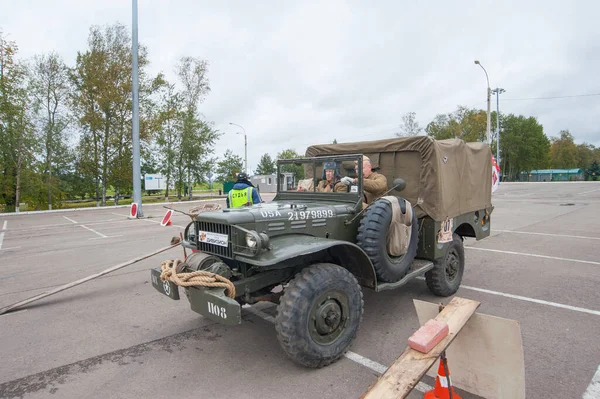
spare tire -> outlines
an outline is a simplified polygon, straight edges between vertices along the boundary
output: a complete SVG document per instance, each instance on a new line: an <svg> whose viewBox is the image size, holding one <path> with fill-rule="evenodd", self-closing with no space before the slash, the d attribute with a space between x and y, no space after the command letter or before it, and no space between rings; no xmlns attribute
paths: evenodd
<svg viewBox="0 0 600 399"><path fill-rule="evenodd" d="M418 245L418 220L413 209L413 213L410 229L410 239L406 253L399 256L393 256L388 253L387 243L387 239L392 219L392 205L386 199L378 199L367 208L361 220L358 230L357 243L365 252L371 260L379 280L385 282L396 282L403 278L406 274L417 253ZM401 207L410 206L410 202L398 197Z"/></svg>

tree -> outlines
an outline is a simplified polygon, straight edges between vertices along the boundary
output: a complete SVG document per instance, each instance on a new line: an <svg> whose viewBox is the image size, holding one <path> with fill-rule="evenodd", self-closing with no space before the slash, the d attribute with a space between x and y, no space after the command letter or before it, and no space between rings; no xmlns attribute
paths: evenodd
<svg viewBox="0 0 600 399"><path fill-rule="evenodd" d="M584 172L585 176L585 180L599 181L600 177L600 164L598 160L594 160L591 165L587 168L586 168Z"/></svg>
<svg viewBox="0 0 600 399"><path fill-rule="evenodd" d="M425 130L427 134L437 140L449 139L456 137L468 142L473 142L477 141L482 142L486 142L487 119L487 115L485 111L481 110L471 109L460 105L454 113L446 114L437 114L433 121L428 124Z"/></svg>
<svg viewBox="0 0 600 399"><path fill-rule="evenodd" d="M78 52L76 65L71 74L71 80L75 88L72 97L72 106L78 118L79 124L83 130L79 147L90 160L89 177L95 180L97 205L106 205L106 191L110 184L114 185L117 196L120 188L130 189L132 180L131 176L132 166L131 135L131 71L132 67L131 46L131 39L125 26L120 23L102 28L95 26L91 26L88 41L89 49L82 53ZM149 62L145 46L139 45L140 107L140 137L142 149L149 139L151 123L147 103L150 95L160 83L161 76L151 79L147 76L145 69Z"/></svg>
<svg viewBox="0 0 600 399"><path fill-rule="evenodd" d="M396 133L396 137L405 137L416 136L423 133L423 129L419 125L419 123L415 120L416 116L416 112L407 112L402 117L402 122L400 126L400 132Z"/></svg>
<svg viewBox="0 0 600 399"><path fill-rule="evenodd" d="M70 88L68 69L60 56L54 52L34 57L29 86L29 90L33 97L33 107L38 121L40 141L43 146L43 160L44 168L43 172L46 176L47 203L48 209L52 209L53 201L53 194L58 188L59 182L53 180L53 175L64 161L68 148L66 140L65 131L70 122L71 117L68 107L68 99Z"/></svg>
<svg viewBox="0 0 600 399"><path fill-rule="evenodd" d="M183 57L175 69L183 86L181 96L183 103L183 111L180 116L182 134L177 163L178 181L178 195L180 195L181 186L186 174L189 187L193 186L192 178L200 182L210 169L212 162L210 156L214 151L213 147L220 134L210 123L201 120L197 108L199 103L203 102L210 89L207 73L208 62L198 58L190 57ZM193 194L190 188L189 193L190 200Z"/></svg>
<svg viewBox="0 0 600 399"><path fill-rule="evenodd" d="M276 164L268 153L262 155L256 170L255 173L257 175L267 175L272 174L276 172Z"/></svg>
<svg viewBox="0 0 600 399"><path fill-rule="evenodd" d="M18 49L16 43L5 40L0 31L0 144L0 200L8 210L20 211L20 207L22 190L23 172L28 170L33 171L32 167L35 160L36 143L32 121L28 106L30 102L25 85L27 74L26 66L14 59Z"/></svg>
<svg viewBox="0 0 600 399"><path fill-rule="evenodd" d="M579 151L574 142L574 138L568 130L562 130L559 138L554 137L551 139L550 158L550 164L552 168L574 168L578 167L579 157Z"/></svg>
<svg viewBox="0 0 600 399"><path fill-rule="evenodd" d="M595 159L595 152L596 148L592 144L585 143L577 145L578 153L578 161L577 166L580 168L585 169L589 167Z"/></svg>
<svg viewBox="0 0 600 399"><path fill-rule="evenodd" d="M280 172L290 172L295 174L296 180L304 179L304 169L303 165L298 165L290 164L288 165L284 165L280 168ZM279 160L294 159L302 157L294 150L292 149L287 149L277 154L277 159Z"/></svg>
<svg viewBox="0 0 600 399"><path fill-rule="evenodd" d="M165 200L169 202L169 187L175 177L175 170L177 154L181 148L181 133L178 122L181 118L182 106L183 102L180 94L175 91L175 85L167 83L161 90L161 94L159 109L158 113L159 127L156 131L155 138L160 156L158 160L161 173L166 182Z"/></svg>
<svg viewBox="0 0 600 399"><path fill-rule="evenodd" d="M517 116L510 114L501 116L501 124L502 128L501 137L501 163L500 167L504 176L509 180L516 180L522 171L529 172L535 169L541 169L547 167L548 163L548 155L550 147L550 143L543 131L543 126L538 123L537 119L533 117Z"/></svg>
<svg viewBox="0 0 600 399"><path fill-rule="evenodd" d="M337 139L334 138L332 145L333 144L338 144Z"/></svg>
<svg viewBox="0 0 600 399"><path fill-rule="evenodd" d="M234 155L231 150L227 149L224 155L222 160L217 163L216 178L215 180L220 182L231 181L235 181L238 173L240 173L243 169L243 161L242 157L238 155Z"/></svg>

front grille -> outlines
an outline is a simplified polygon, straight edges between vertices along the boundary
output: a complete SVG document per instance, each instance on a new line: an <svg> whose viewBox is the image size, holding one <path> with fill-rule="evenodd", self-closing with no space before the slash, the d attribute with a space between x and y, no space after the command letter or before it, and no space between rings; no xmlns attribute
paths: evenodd
<svg viewBox="0 0 600 399"><path fill-rule="evenodd" d="M209 222L198 221L196 223L197 231L203 231L227 235L228 237L228 245L227 247L201 242L197 239L198 248L200 251L231 259L232 257L231 226L227 225ZM196 235L198 238L198 234L196 231Z"/></svg>

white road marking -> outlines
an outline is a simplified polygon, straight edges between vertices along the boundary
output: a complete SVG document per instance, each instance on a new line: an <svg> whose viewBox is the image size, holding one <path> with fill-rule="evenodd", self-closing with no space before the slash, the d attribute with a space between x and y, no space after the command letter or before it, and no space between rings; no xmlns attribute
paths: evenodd
<svg viewBox="0 0 600 399"><path fill-rule="evenodd" d="M358 354L350 351L348 351L344 356L349 359L379 374L384 374L388 367ZM242 307L247 311L273 324L275 323L275 318L258 309L248 306ZM434 388L422 382L418 382L414 389L424 393Z"/></svg>
<svg viewBox="0 0 600 399"><path fill-rule="evenodd" d="M124 235L115 235L111 236L97 237L89 238L89 240L96 240L106 238L110 238L121 237Z"/></svg>
<svg viewBox="0 0 600 399"><path fill-rule="evenodd" d="M600 311L567 305L523 296L510 294L486 289L474 287L466 285L461 284L460 287L462 289L466 289L489 294L494 295L501 296L513 299L525 301L549 306L595 315L596 316L600 316ZM420 276L415 279L424 280L426 278Z"/></svg>
<svg viewBox="0 0 600 399"><path fill-rule="evenodd" d="M544 233L532 232L519 231L507 230L500 230L496 229L493 231L505 233L526 234L545 236L560 237L570 238L587 239L596 240L600 240L600 237L595 237L583 236L573 235Z"/></svg>
<svg viewBox="0 0 600 399"><path fill-rule="evenodd" d="M100 236L100 237L107 238L107 236L103 234L98 232L95 230L88 227L84 225L79 225L79 226L88 230Z"/></svg>
<svg viewBox="0 0 600 399"><path fill-rule="evenodd" d="M0 250L5 251L17 249L23 248L21 246L13 247L5 248L1 248L1 241L0 244ZM3 232L2 234L4 234Z"/></svg>
<svg viewBox="0 0 600 399"><path fill-rule="evenodd" d="M62 217L74 224L78 223L77 222L65 216Z"/></svg>
<svg viewBox="0 0 600 399"><path fill-rule="evenodd" d="M5 234L5 230L7 230L7 220L5 220L3 224L2 231L0 233L0 251L2 248L3 241Z"/></svg>
<svg viewBox="0 0 600 399"><path fill-rule="evenodd" d="M600 189L593 189L595 190L591 190L579 193L576 195L583 195L594 192L599 191L600 191Z"/></svg>
<svg viewBox="0 0 600 399"><path fill-rule="evenodd" d="M582 399L596 399L600 398L600 365L599 365L589 385L584 393L582 397Z"/></svg>
<svg viewBox="0 0 600 399"><path fill-rule="evenodd" d="M160 224L162 222L153 220L147 219L140 219L148 222L156 223ZM182 228L182 229L186 228L184 226L172 224L171 226L176 227Z"/></svg>
<svg viewBox="0 0 600 399"><path fill-rule="evenodd" d="M502 253L514 255L526 256L542 258L547 259L559 260L572 262L589 264L596 265L600 266L600 262L583 260L567 258L558 257L543 255L533 254L518 252L500 250L467 246L465 246L465 249L469 249L476 250L492 252Z"/></svg>
<svg viewBox="0 0 600 399"><path fill-rule="evenodd" d="M465 285L461 285L460 288L462 288L480 292L505 297L549 306L571 310L579 312L591 314L596 316L600 316L600 311L594 310L578 307L557 303L547 301L523 296L504 293L470 286Z"/></svg>

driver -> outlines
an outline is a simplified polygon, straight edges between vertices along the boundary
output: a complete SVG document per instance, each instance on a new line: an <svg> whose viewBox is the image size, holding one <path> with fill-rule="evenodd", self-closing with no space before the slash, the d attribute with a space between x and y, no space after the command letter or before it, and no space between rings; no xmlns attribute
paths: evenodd
<svg viewBox="0 0 600 399"><path fill-rule="evenodd" d="M316 191L321 192L347 192L347 186L340 182L340 177L337 171L337 166L335 162L324 162L324 179L320 181L316 188Z"/></svg>
<svg viewBox="0 0 600 399"><path fill-rule="evenodd" d="M373 201L381 196L386 192L388 187L387 178L383 175L373 171L371 162L369 158L363 155L363 208L364 208ZM352 185L357 184L357 178L353 178L346 176L341 179L341 182L347 185ZM358 162L355 160L355 169L358 174Z"/></svg>

